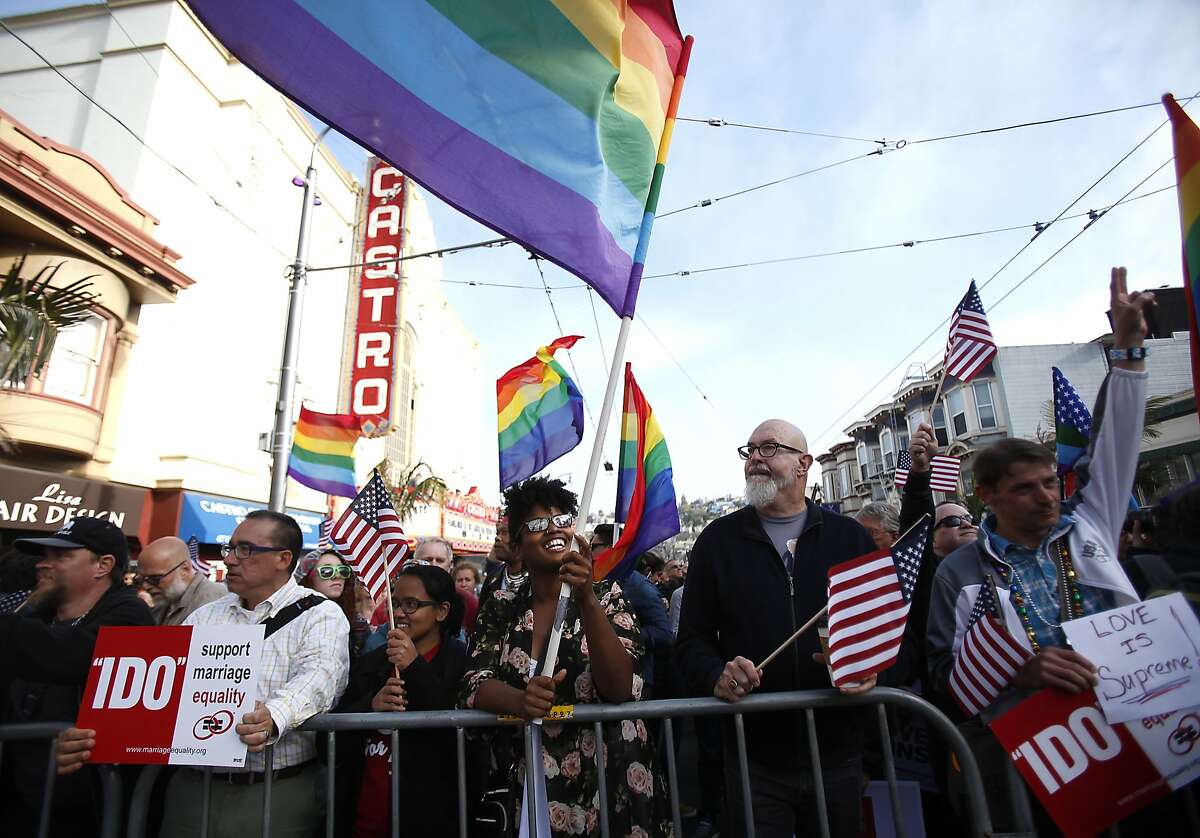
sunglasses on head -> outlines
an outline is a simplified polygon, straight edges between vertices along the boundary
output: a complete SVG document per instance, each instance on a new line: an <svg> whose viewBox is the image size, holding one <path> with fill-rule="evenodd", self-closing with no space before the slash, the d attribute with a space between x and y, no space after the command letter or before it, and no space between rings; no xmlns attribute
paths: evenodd
<svg viewBox="0 0 1200 838"><path fill-rule="evenodd" d="M524 523L524 527L528 532L533 533L545 532L549 527L552 522L556 529L565 529L573 525L575 521L575 516L568 513L561 513L553 516L534 518Z"/></svg>
<svg viewBox="0 0 1200 838"><path fill-rule="evenodd" d="M939 529L944 527L955 528L963 526L974 526L973 518L969 515L964 516L950 515L944 518L940 521L936 523L934 529Z"/></svg>
<svg viewBox="0 0 1200 838"><path fill-rule="evenodd" d="M342 564L340 565L327 565L319 566L315 569L318 577L322 579L327 580L337 577L344 579L348 579L352 577L353 573L352 569L347 565Z"/></svg>

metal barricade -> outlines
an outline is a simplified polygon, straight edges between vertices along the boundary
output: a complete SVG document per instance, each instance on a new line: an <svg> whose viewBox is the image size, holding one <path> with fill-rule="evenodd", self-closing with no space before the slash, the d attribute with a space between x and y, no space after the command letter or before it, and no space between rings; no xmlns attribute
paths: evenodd
<svg viewBox="0 0 1200 838"><path fill-rule="evenodd" d="M37 836L43 838L49 835L56 782L56 755L58 734L72 725L62 722L41 722L20 724L0 725L0 766L6 757L5 744L13 741L48 740L49 748ZM122 807L122 788L120 773L111 766L98 766L101 783L102 810L100 838L115 838L120 834Z"/></svg>
<svg viewBox="0 0 1200 838"><path fill-rule="evenodd" d="M863 695L845 696L833 690L788 692L753 695L734 705L713 698L632 702L618 705L576 704L569 719L555 720L565 724L591 724L598 740L594 759L598 770L601 836L609 838L608 799L604 770L603 723L637 719L662 719L666 742L667 780L675 835L682 836L677 769L674 756L675 719L691 716L733 715L745 834L755 836L743 716L748 713L794 710L803 712L809 738L809 756L814 778L821 777L818 731L814 710L874 706L896 835L905 836L885 707L901 708L924 718L934 732L945 740L962 770L969 807L969 834L982 838L991 834L992 828L979 771L969 746L951 721L920 697L903 690L879 688ZM336 816L334 809L335 761L338 731L392 730L391 835L399 836L401 807L398 730L452 728L456 734L459 834L468 836L465 730L523 724L498 720L495 714L479 711L456 710L388 713L327 714L311 718L300 730L327 732L326 836L333 836ZM157 771L153 768L142 772L132 797L128 838L142 838L146 833L146 813ZM268 748L263 787L262 836L270 836L271 770L273 754ZM814 785L821 836L828 838L830 831L823 784L817 781ZM203 816L197 830L201 838L209 836L208 804L211 770L203 768ZM525 724L526 764L532 764L532 735Z"/></svg>

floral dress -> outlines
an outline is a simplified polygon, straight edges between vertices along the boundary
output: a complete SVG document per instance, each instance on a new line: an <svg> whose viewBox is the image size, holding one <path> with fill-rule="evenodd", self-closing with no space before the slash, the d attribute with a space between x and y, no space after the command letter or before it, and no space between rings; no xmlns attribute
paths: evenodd
<svg viewBox="0 0 1200 838"><path fill-rule="evenodd" d="M611 836L672 836L672 830L663 781L654 771L652 746L643 720L629 720L605 725L606 785ZM555 838L570 836L599 836L599 795L595 761L596 741L591 725L545 722L542 733L544 769L551 827ZM527 685L533 632L532 587L527 579L516 590L496 591L478 615L475 640L462 684L460 705L473 709L478 686L490 677L523 691ZM566 610L556 671L566 670L565 680L557 686L556 705L601 702L593 684L588 649L578 606L572 599ZM643 681L638 673L644 651L636 618L616 583L600 583L595 586L596 595L617 636L633 660L633 700L641 699ZM520 728L498 732L514 736L514 753L524 755ZM514 767L515 780L525 777L523 756Z"/></svg>

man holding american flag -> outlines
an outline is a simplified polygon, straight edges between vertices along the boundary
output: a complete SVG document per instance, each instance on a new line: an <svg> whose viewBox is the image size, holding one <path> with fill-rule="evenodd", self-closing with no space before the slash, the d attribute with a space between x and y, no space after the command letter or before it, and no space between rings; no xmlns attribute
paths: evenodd
<svg viewBox="0 0 1200 838"><path fill-rule="evenodd" d="M928 658L935 688L951 698L972 720L962 727L979 761L985 784L997 831L1011 831L1016 824L1003 822L1010 809L1002 798L1008 757L985 724L1032 692L1046 687L1076 694L1091 689L1097 680L1094 664L1067 647L1062 622L1139 600L1118 561L1118 543L1138 460L1145 406L1145 308L1153 303L1153 294L1126 291L1126 269L1114 267L1109 291L1115 345L1108 352L1112 367L1098 397L1090 446L1078 465L1081 487L1070 499L1062 502L1053 454L1035 442L1009 438L977 452L973 465L976 492L991 510L980 525L978 541L960 547L944 559L935 573L928 619Z"/></svg>

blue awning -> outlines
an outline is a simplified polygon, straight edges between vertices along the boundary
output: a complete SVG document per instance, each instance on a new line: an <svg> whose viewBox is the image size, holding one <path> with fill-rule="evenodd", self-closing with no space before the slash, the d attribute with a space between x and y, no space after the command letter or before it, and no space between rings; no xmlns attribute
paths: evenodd
<svg viewBox="0 0 1200 838"><path fill-rule="evenodd" d="M185 491L182 497L182 504L177 535L185 541L194 535L203 544L224 544L228 542L235 528L250 511L267 509L267 505L262 503L195 492ZM316 549L319 536L319 529L323 514L290 508L286 512L298 522L304 537L304 549L309 550Z"/></svg>

